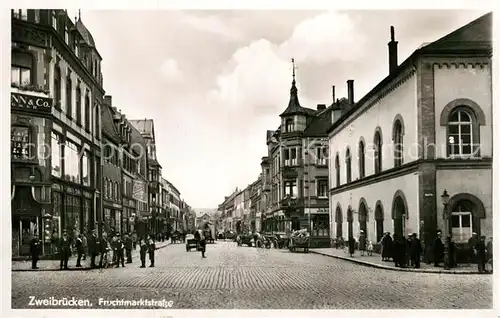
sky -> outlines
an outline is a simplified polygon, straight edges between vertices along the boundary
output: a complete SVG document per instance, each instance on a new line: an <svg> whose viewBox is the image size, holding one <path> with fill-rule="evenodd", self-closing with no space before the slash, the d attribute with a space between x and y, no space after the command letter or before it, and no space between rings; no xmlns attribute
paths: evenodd
<svg viewBox="0 0 500 318"><path fill-rule="evenodd" d="M81 19L93 36L98 50L103 59L102 69L106 94L112 95L114 105L130 119L154 118L158 160L163 168L163 176L178 188L183 199L193 208L216 208L237 186L241 189L255 181L261 171L260 163L263 156L267 156L266 130L275 130L280 124L279 114L287 107L292 76L291 58L295 59L300 102L303 107L316 108L317 104L332 104L331 86L335 84L337 99L346 96L347 80L353 79L355 100L359 100L388 74L388 54L387 43L390 39L390 26L394 25L400 63L423 43L434 41L487 12L479 11L264 11L162 11L132 10L94 11L82 10Z"/></svg>

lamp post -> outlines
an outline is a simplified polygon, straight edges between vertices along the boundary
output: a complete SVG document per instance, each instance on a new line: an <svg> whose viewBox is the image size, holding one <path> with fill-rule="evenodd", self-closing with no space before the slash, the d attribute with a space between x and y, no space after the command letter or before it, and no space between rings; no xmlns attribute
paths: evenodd
<svg viewBox="0 0 500 318"><path fill-rule="evenodd" d="M444 268L446 269L450 269L449 254L449 244L448 240L449 232L449 217L448 204L449 196L446 189L445 188L442 195L441 195L443 207L444 230L445 239L444 248Z"/></svg>
<svg viewBox="0 0 500 318"><path fill-rule="evenodd" d="M152 201L153 204L152 209L152 219L151 217L152 229L153 235L156 235L156 200L153 196Z"/></svg>

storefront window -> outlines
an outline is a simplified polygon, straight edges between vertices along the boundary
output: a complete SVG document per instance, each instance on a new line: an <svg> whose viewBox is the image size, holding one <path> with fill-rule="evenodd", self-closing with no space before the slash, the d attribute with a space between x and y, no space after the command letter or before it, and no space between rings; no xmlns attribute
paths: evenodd
<svg viewBox="0 0 500 318"><path fill-rule="evenodd" d="M65 155L64 157L65 161L64 165L65 171L65 179L74 183L80 183L80 162L78 154L78 146L68 140L65 144Z"/></svg>
<svg viewBox="0 0 500 318"><path fill-rule="evenodd" d="M112 226L111 221L111 210L105 208L104 211L104 221L105 231L108 232L109 232Z"/></svg>
<svg viewBox="0 0 500 318"><path fill-rule="evenodd" d="M85 151L82 157L82 182L84 186L90 186L90 167L91 163L90 158L90 153L87 151Z"/></svg>
<svg viewBox="0 0 500 318"><path fill-rule="evenodd" d="M66 218L65 223L65 228L68 232L68 237L72 238L79 232L80 224L80 215L81 207L80 198L69 195L67 195L65 205L65 214Z"/></svg>
<svg viewBox="0 0 500 318"><path fill-rule="evenodd" d="M60 141L60 135L56 134L57 133L52 132L51 141L51 159L52 175L57 177L61 177L62 170L61 167L61 161L62 157Z"/></svg>
<svg viewBox="0 0 500 318"><path fill-rule="evenodd" d="M13 126L11 129L11 146L12 156L17 159L25 159L29 158L30 154L30 145L29 147L30 139L29 128L20 126Z"/></svg>

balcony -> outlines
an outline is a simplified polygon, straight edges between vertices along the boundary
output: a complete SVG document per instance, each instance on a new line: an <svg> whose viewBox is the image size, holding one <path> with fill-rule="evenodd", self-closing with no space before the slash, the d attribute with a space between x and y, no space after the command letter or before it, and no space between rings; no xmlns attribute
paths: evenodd
<svg viewBox="0 0 500 318"><path fill-rule="evenodd" d="M270 192L271 188L269 184L264 184L262 188L263 191L266 192Z"/></svg>
<svg viewBox="0 0 500 318"><path fill-rule="evenodd" d="M298 171L299 167L282 166L281 169L283 178L297 178L298 176Z"/></svg>

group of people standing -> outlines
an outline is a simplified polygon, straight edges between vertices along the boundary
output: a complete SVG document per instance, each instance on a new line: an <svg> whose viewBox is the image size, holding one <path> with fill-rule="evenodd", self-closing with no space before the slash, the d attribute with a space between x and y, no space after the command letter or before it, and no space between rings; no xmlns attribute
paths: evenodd
<svg viewBox="0 0 500 318"><path fill-rule="evenodd" d="M423 251L422 244L416 233L409 234L407 238L406 237L395 234L391 237L390 232L385 232L380 242L381 248L381 253L382 261L388 261L393 260L396 267L409 267L420 268L420 262Z"/></svg>
<svg viewBox="0 0 500 318"><path fill-rule="evenodd" d="M154 262L156 245L151 235L147 235L138 239L136 233L126 233L122 235L113 231L109 236L105 232L100 239L95 229L87 239L86 235L78 234L74 240L69 237L67 231L64 231L60 239L56 239L51 243L55 246L60 263L60 270L69 270L68 264L69 259L76 251L77 258L75 267L82 267L81 261L86 259L86 255L90 256L90 268L99 268L111 266L119 267L120 265L125 268L125 263L132 264L132 250L136 250L138 244L140 249L141 268L146 267L146 255L149 255L150 263L150 267L154 267ZM36 233L30 243L30 253L32 261L32 269L38 269L37 264L41 254L41 248L42 244Z"/></svg>

